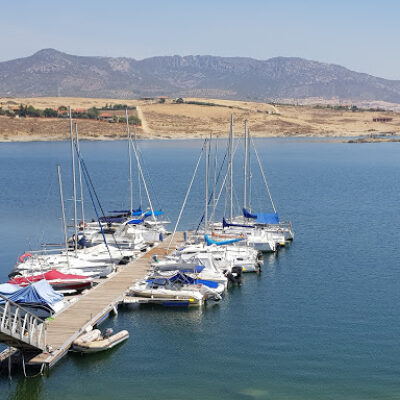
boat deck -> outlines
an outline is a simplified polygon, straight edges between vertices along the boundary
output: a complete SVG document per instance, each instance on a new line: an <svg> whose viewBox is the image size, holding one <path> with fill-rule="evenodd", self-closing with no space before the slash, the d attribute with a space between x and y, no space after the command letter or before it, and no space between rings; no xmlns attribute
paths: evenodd
<svg viewBox="0 0 400 400"><path fill-rule="evenodd" d="M73 342L79 336L90 326L94 326L108 316L124 299L126 294L133 282L142 279L146 274L151 263L151 259L154 255L161 256L165 255L174 250L176 246L183 242L183 232L176 233L169 249L170 238L169 237L138 258L126 265L118 267L118 271L84 294L78 297L76 301L54 317L54 320L48 322L47 329L47 344L50 351L36 355L28 361L29 364L38 365L44 364L48 367L52 366L67 353Z"/></svg>

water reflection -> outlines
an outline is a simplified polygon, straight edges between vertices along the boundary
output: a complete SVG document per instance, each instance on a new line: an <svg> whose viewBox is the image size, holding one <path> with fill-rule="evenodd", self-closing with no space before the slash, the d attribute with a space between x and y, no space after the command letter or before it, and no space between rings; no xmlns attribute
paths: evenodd
<svg viewBox="0 0 400 400"><path fill-rule="evenodd" d="M42 375L34 378L26 378L20 375L21 376L14 377L12 382L10 386L16 381L17 382L15 386L12 390L12 393L9 395L8 400L38 400L42 398L43 379Z"/></svg>

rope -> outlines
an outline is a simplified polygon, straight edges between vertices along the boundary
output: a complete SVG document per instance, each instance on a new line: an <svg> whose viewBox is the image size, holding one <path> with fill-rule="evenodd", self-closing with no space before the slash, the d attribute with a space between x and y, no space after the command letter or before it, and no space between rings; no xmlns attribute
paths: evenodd
<svg viewBox="0 0 400 400"><path fill-rule="evenodd" d="M153 221L156 222L156 217L155 219L154 211L150 197L148 189L145 178L143 172L140 162L137 150L133 143L132 144L132 139L128 139L130 140L130 145L131 145L135 155L137 162L137 166L139 170L143 183L150 207L152 213Z"/></svg>
<svg viewBox="0 0 400 400"><path fill-rule="evenodd" d="M210 216L210 221L212 220L215 212L216 203L215 200L215 195L216 187L218 182L224 165L227 156L227 152L226 150L224 157L224 158L219 170L218 175L214 183L212 192L211 193L208 200L208 205L213 204L213 210ZM203 214L196 229L196 233L197 233L203 221L205 216L204 213Z"/></svg>
<svg viewBox="0 0 400 400"><path fill-rule="evenodd" d="M112 262L112 258L110 250L105 236L98 212L93 196L92 191L93 191L99 204L99 205L104 217L104 212L97 195L90 177L85 161L81 158L80 154L77 149L78 158L82 164L83 169L83 174L86 184L88 188L89 195L93 205L99 225L103 239L107 249L110 259L111 263ZM122 254L121 250L119 249L121 253Z"/></svg>
<svg viewBox="0 0 400 400"><path fill-rule="evenodd" d="M25 362L24 353L22 349L22 357L23 373L25 378L34 378L40 375L42 376L44 375L43 373L44 367L44 363L41 364L41 366L40 370L37 374L33 375L27 375L26 372Z"/></svg>
<svg viewBox="0 0 400 400"><path fill-rule="evenodd" d="M177 221L175 225L174 230L169 243L167 251L168 250L169 250L173 240L179 223L190 192L193 183L199 166L204 149L207 142L207 138L204 142L198 158L196 166L193 174L188 188L181 208Z"/></svg>
<svg viewBox="0 0 400 400"><path fill-rule="evenodd" d="M275 213L277 212L273 201L272 197L267 180L265 176L259 156L253 140L252 136L250 136L250 132L249 131L249 136L254 149L258 164L267 190L274 212Z"/></svg>

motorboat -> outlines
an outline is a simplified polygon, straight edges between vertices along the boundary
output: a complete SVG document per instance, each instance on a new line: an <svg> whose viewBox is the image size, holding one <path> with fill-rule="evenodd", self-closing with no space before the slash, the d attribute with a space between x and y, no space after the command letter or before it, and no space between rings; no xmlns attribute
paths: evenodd
<svg viewBox="0 0 400 400"><path fill-rule="evenodd" d="M134 284L130 289L130 295L133 296L146 298L148 303L161 304L165 306L175 306L179 304L181 306L201 306L207 301L220 301L225 288L224 286L215 282L191 278L191 277L178 271L177 275L168 278L164 277L152 277Z"/></svg>
<svg viewBox="0 0 400 400"><path fill-rule="evenodd" d="M93 283L93 279L83 275L65 274L53 268L52 270L39 275L33 275L24 277L22 276L17 276L10 280L8 283L25 287L30 285L34 282L37 282L44 279L49 283L54 290L59 291L76 291L80 292L91 287Z"/></svg>
<svg viewBox="0 0 400 400"><path fill-rule="evenodd" d="M89 276L94 277L105 277L114 271L116 265L121 264L125 264L136 256L136 251L120 249L111 245L107 245L103 244L77 250L76 252L72 250L61 250L54 254L48 253L26 253L21 256L15 265L8 277L12 278L17 275L26 276L43 273L55 269L63 273Z"/></svg>

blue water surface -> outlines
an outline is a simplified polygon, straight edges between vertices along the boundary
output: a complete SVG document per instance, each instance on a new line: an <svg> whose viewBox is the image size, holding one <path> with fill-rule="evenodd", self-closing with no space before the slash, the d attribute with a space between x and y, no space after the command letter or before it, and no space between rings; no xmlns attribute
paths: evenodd
<svg viewBox="0 0 400 400"><path fill-rule="evenodd" d="M103 326L130 330L129 341L108 353L93 355L69 354L47 376L27 379L15 370L11 383L4 374L0 379L1 398L14 399L188 399L400 399L400 322L399 203L400 148L397 143L359 145L296 140L259 139L256 143L276 205L282 219L291 219L296 232L295 242L276 256L266 256L262 275L246 275L243 287L231 289L222 303L199 310L181 310L142 307L121 309L119 315L107 321ZM18 255L36 249L44 242L62 242L62 235L56 166L61 163L68 216L72 217L70 149L69 143L0 143L0 212L2 227L0 231L0 279L4 282ZM139 145L155 207L162 208L172 221L176 220L203 141L142 141ZM126 142L81 142L81 150L104 210L126 207L129 203L128 164ZM204 201L204 164L202 162L179 229L189 229L196 225L201 217ZM272 211L253 155L252 210ZM242 156L239 149L235 158L235 213L239 212L242 199ZM86 198L87 215L94 216L90 201ZM135 184L135 206L140 202ZM224 157L220 143L219 161ZM223 210L223 197L219 217Z"/></svg>

